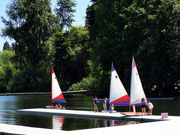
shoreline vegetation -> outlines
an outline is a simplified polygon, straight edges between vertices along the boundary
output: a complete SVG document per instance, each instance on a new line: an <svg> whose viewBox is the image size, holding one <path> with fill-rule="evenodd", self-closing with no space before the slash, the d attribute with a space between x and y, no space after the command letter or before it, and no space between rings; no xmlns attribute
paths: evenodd
<svg viewBox="0 0 180 135"><path fill-rule="evenodd" d="M131 71L131 62L133 56L136 60L138 69L144 91L148 97L180 97L180 76L179 72L180 66L180 31L179 26L180 18L179 0L155 0L141 1L137 0L131 1L121 0L91 0L93 5L89 5L86 10L85 23L85 27L77 26L72 26L76 3L71 0L67 1L57 0L57 4L55 8L51 8L51 0L37 0L33 2L29 0L16 0L9 3L6 10L7 17L0 17L5 26L1 32L2 37L11 37L15 42L11 45L7 42L4 43L3 51L0 54L0 93L13 92L39 92L43 90L50 93L51 73L51 67L53 67L55 73L59 84L62 90L96 90L94 94L98 97L109 97L109 92L112 61L125 88L128 93L130 89Z"/></svg>

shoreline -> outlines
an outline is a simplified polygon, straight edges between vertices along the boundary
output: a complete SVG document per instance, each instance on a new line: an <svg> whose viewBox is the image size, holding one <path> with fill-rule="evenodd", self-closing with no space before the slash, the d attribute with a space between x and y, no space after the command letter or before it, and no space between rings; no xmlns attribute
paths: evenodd
<svg viewBox="0 0 180 135"><path fill-rule="evenodd" d="M51 92L20 92L18 93L0 93L0 96L7 96L22 95L51 95ZM80 90L78 91L62 91L63 94L77 94L91 92L87 90Z"/></svg>
<svg viewBox="0 0 180 135"><path fill-rule="evenodd" d="M0 96L7 96L22 95L51 95L51 92L20 92L18 93L0 93ZM147 98L147 100L153 100L151 101L156 100L180 100L180 97L160 97L156 98ZM86 90L80 90L78 91L64 91L61 93L66 94L82 94L87 93L92 91ZM102 101L105 99L99 99L97 100L102 100Z"/></svg>

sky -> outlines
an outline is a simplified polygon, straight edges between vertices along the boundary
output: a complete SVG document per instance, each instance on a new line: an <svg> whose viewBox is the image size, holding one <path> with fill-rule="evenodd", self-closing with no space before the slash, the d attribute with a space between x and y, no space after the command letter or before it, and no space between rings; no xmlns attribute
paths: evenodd
<svg viewBox="0 0 180 135"><path fill-rule="evenodd" d="M87 5L91 5L91 4L90 0L75 0L75 1L77 4L75 8L76 12L74 13L75 17L74 18L75 22L71 25L76 26L84 26L85 24L86 8L89 6ZM6 14L6 8L8 4L12 1L14 0L3 0L2 2L1 0L0 9L0 17L2 17L2 16L7 19L9 19ZM0 36L0 51L2 52L3 48L5 42L8 41L10 45L14 42L13 40L8 38L9 37L4 37ZM2 34L2 29L5 28L4 22L3 24L0 18L0 35ZM52 6L51 4L52 9L54 9L56 5L56 0L51 0Z"/></svg>

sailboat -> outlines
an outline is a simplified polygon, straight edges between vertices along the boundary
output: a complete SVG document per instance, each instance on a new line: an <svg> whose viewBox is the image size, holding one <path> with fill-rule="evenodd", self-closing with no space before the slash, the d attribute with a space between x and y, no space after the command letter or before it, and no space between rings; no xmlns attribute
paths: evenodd
<svg viewBox="0 0 180 135"><path fill-rule="evenodd" d="M60 87L58 82L54 71L52 67L51 80L51 98L52 102L54 105L53 105L46 106L46 108L50 109L57 108L61 108L57 106L55 106L56 103L66 103L66 101L63 95Z"/></svg>
<svg viewBox="0 0 180 135"><path fill-rule="evenodd" d="M112 105L110 104L122 106L124 105L125 106L129 105L130 98L129 97L129 96L126 91L116 71L113 65L113 64L112 62L111 76L110 87L110 91L109 104Z"/></svg>
<svg viewBox="0 0 180 135"><path fill-rule="evenodd" d="M132 64L131 79L130 95L130 104L128 105L135 107L135 106L139 106L142 104L140 104L143 97L145 99L146 103L146 105L148 105L146 96L145 95L142 85L138 72L134 58L133 56L132 60ZM134 112L121 112L121 114L128 115L140 115L143 113L139 112L136 112L134 108L133 111Z"/></svg>

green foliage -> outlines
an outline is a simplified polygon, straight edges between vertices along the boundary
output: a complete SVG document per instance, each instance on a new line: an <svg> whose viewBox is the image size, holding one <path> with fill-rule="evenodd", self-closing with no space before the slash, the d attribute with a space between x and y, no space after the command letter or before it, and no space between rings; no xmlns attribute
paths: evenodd
<svg viewBox="0 0 180 135"><path fill-rule="evenodd" d="M78 27L70 27L72 23L75 3L70 0L57 0L56 16L51 13L50 0L14 0L8 6L6 11L9 18L8 21L2 17L2 20L5 25L5 29L3 29L3 36L8 36L14 39L15 43L11 46L14 51L9 51L6 49L0 53L0 88L1 92L5 92L12 91L16 92L25 91L50 91L50 67L53 66L62 89L65 90L69 88L69 90L89 89L94 90L102 97L108 96L109 92L111 63L113 63L120 77L122 82L129 93L131 66L131 57L135 57L136 62L143 86L148 97L153 96L178 96L177 90L180 78L179 72L180 66L180 42L179 38L180 16L180 4L178 0L135 0L131 1L119 0L92 0L93 4L87 8L86 28ZM8 49L8 44L5 43L4 47ZM71 29L64 31L66 26Z"/></svg>
<svg viewBox="0 0 180 135"><path fill-rule="evenodd" d="M180 41L179 40L179 27L178 23L180 20L179 12L180 12L179 8L177 8L180 3L175 0L171 1L158 0L154 1L144 1L140 3L137 1L128 8L127 11L129 13L128 22L130 25L126 29L125 33L131 33L138 30L136 34L138 40L136 42L134 39L133 43L137 45L136 48L137 50L136 55L139 59L140 70L142 73L143 77L142 81L145 89L148 93L152 93L151 89L155 84L156 86L155 92L159 94L159 96L177 96L178 94L174 84L179 80L180 76L178 75L179 61L180 57L179 48ZM127 34L125 38L129 39L129 37L136 37L131 35ZM132 42L130 39L126 42Z"/></svg>
<svg viewBox="0 0 180 135"><path fill-rule="evenodd" d="M0 68L0 92L6 92L6 84L4 84L4 79L5 73L3 69L4 68Z"/></svg>
<svg viewBox="0 0 180 135"><path fill-rule="evenodd" d="M91 71L91 75L95 77L98 81L98 85L97 89L101 95L104 94L104 96L108 96L109 92L110 79L110 75L111 63L114 62L116 68L123 78L122 80L124 85L128 85L129 76L130 72L129 69L127 72L128 66L129 68L128 61L130 64L131 55L131 51L127 52L125 52L125 46L123 46L122 36L124 27L125 21L123 17L124 12L124 8L122 8L128 4L123 1L114 1L116 0L110 1L111 0L105 1L99 0L97 5L95 7L95 23L91 26L90 31L90 39L91 43L89 44L91 55L90 54L91 62L90 67Z"/></svg>
<svg viewBox="0 0 180 135"><path fill-rule="evenodd" d="M10 91L10 89L11 87L14 74L16 71L15 66L12 64L11 59L14 55L15 55L13 51L4 50L3 52L0 52L0 92L5 92Z"/></svg>
<svg viewBox="0 0 180 135"><path fill-rule="evenodd" d="M26 92L37 91L35 92L42 91L50 91L50 85L51 87L50 80L50 68L48 72L44 65L40 65L36 67L30 66L23 68L24 69L20 72L14 75L14 80L15 80L11 88L11 91L14 92Z"/></svg>
<svg viewBox="0 0 180 135"><path fill-rule="evenodd" d="M102 1L104 0L99 0L97 5L94 6L95 12L95 21L92 25L90 29L90 54L91 62L90 67L92 76L99 80L97 89L101 95L105 93L108 97L110 71L111 63L113 62L121 79L127 90L129 90L130 78L131 57L134 56L138 67L145 92L152 95L165 96L177 96L177 90L175 90L175 86L180 78L178 73L180 56L179 49L179 17L180 19L179 12L180 12L179 5L179 1L177 0L169 1L171 0L147 0L124 1L116 0L110 0ZM151 91L154 86L157 86L155 91Z"/></svg>
<svg viewBox="0 0 180 135"><path fill-rule="evenodd" d="M0 92L22 92L41 91L50 91L50 85L51 87L50 80L50 68L49 64L51 64L50 62L40 61L38 65L36 67L32 66L28 66L23 68L23 70L18 69L19 66L13 63L12 63L11 59L13 58L15 54L14 51L3 50L5 51L1 52L0 53Z"/></svg>
<svg viewBox="0 0 180 135"><path fill-rule="evenodd" d="M86 28L77 27L72 27L70 30L63 33L62 30L65 26L70 27L73 20L73 16L75 3L70 0L62 1L61 0L57 1L56 16L51 13L50 0L15 0L10 3L7 7L6 13L9 19L1 18L6 27L3 30L3 36L8 36L14 39L15 43L11 46L15 53L15 54L10 57L5 56L10 54L10 52L5 55L6 51L3 52L2 59L0 59L0 67L4 67L0 71L1 77L0 86L4 92L11 91L15 92L28 91L50 91L50 68L53 64L57 70L57 75L60 79L60 85L62 84L70 86L72 82L80 81L83 77L87 77L88 73L88 67L86 61L89 56L87 43L89 39L88 32Z"/></svg>
<svg viewBox="0 0 180 135"><path fill-rule="evenodd" d="M8 65L12 65L11 58L15 55L14 51L3 50L5 51L1 52L0 53L0 67L7 66Z"/></svg>
<svg viewBox="0 0 180 135"><path fill-rule="evenodd" d="M83 77L87 77L88 75L88 70L87 59L89 58L88 45L88 43L87 45L89 39L88 32L86 28L78 27L71 27L69 31L65 32L66 33L57 32L55 36L55 44L56 50L55 59L56 57L54 64L55 62L55 66L54 68L57 75L60 80L60 82L64 82L62 85L67 89L68 86L75 82L81 81Z"/></svg>
<svg viewBox="0 0 180 135"><path fill-rule="evenodd" d="M79 90L94 90L96 87L96 82L95 78L91 77L86 77L88 78L83 78L80 82L72 84L73 85L69 87L68 91Z"/></svg>
<svg viewBox="0 0 180 135"><path fill-rule="evenodd" d="M55 16L51 13L50 0L16 0L11 2L8 6L6 13L10 19L8 21L4 18L2 18L2 20L6 27L7 28L3 30L3 35L14 39L15 40L15 44L13 44L13 49L15 50L15 54L14 61L18 62L22 66L29 65L36 66L39 62L45 58L47 54L43 49L47 40L49 40L52 34L55 20Z"/></svg>

